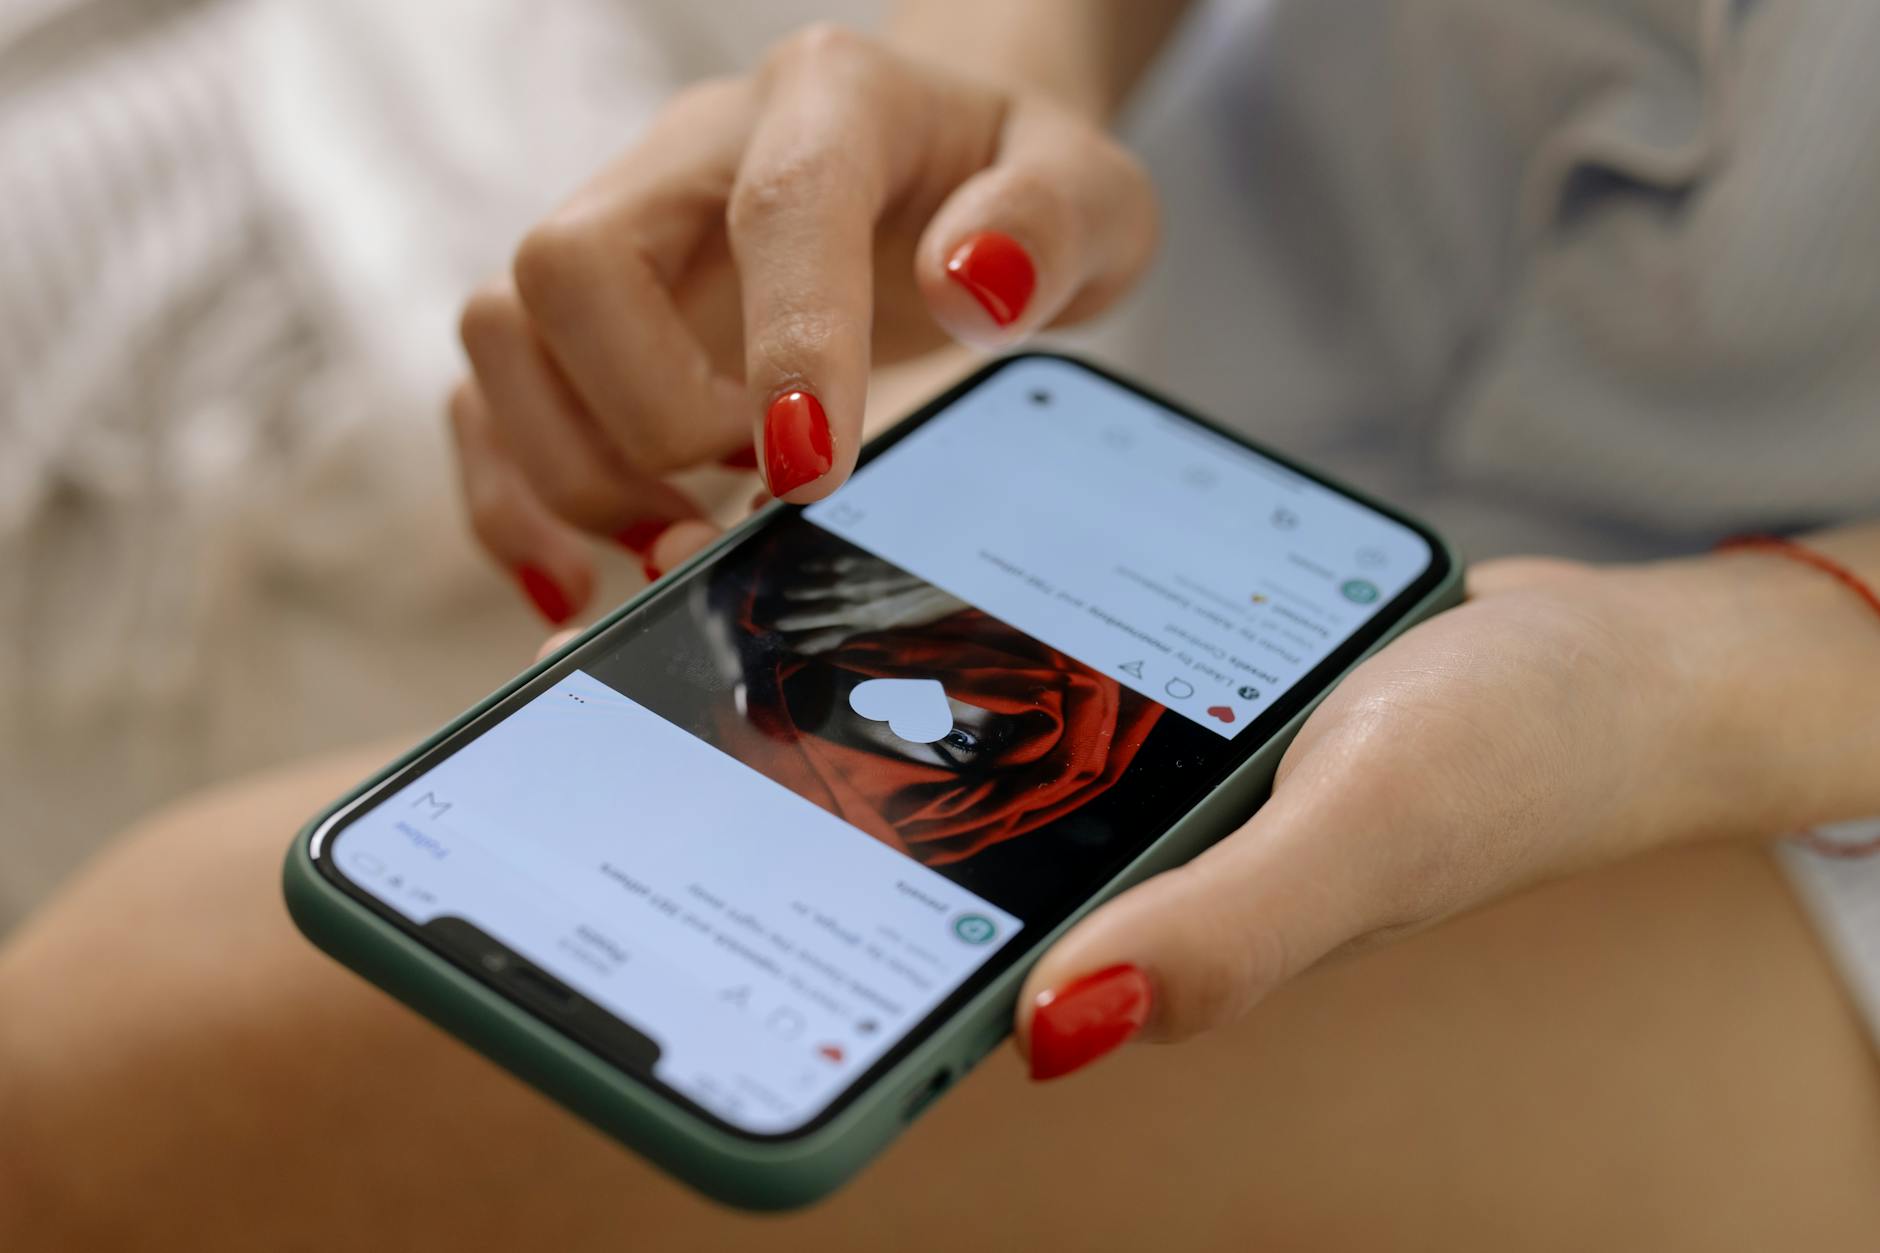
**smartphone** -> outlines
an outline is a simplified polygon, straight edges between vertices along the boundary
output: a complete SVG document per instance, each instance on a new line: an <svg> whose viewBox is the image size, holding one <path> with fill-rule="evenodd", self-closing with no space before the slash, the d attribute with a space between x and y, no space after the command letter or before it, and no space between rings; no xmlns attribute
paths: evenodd
<svg viewBox="0 0 1880 1253"><path fill-rule="evenodd" d="M1363 655L1459 597L1460 563L1427 527L1085 362L1036 353L994 362L871 443L850 483L813 506L769 506L313 820L291 848L284 880L293 918L319 946L583 1117L711 1196L747 1208L781 1208L812 1201L852 1175L1007 1033L1023 973L1072 922L1131 883L1188 858L1241 823L1266 795L1279 755L1309 710Z"/></svg>

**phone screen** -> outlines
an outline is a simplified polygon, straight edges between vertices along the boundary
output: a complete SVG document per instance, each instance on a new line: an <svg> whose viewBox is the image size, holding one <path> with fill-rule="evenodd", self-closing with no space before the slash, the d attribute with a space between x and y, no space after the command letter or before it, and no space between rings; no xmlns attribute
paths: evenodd
<svg viewBox="0 0 1880 1253"><path fill-rule="evenodd" d="M1088 367L1052 356L1005 361L878 448L839 492L811 507L779 509L716 559L680 577L333 820L316 836L315 854L326 873L435 948L572 1034L667 1095L733 1131L762 1138L804 1133L1086 900L1183 815L1443 574L1441 550L1420 530Z"/></svg>

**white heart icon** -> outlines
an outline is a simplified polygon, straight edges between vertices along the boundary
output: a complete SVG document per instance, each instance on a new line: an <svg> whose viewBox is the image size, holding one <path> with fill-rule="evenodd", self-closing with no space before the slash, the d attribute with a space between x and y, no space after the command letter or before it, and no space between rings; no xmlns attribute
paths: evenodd
<svg viewBox="0 0 1880 1253"><path fill-rule="evenodd" d="M906 742L931 743L944 738L953 728L953 716L941 682L929 679L873 678L863 681L851 690L848 703L854 712L867 719L886 722L894 735Z"/></svg>

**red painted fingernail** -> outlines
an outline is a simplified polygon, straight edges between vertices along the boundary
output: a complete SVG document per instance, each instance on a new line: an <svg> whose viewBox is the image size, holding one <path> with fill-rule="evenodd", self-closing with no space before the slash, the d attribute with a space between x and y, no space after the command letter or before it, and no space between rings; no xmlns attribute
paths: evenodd
<svg viewBox="0 0 1880 1253"><path fill-rule="evenodd" d="M614 535L615 542L637 555L645 556L657 540L673 523L668 519L647 519L629 525Z"/></svg>
<svg viewBox="0 0 1880 1253"><path fill-rule="evenodd" d="M825 474L833 464L832 438L825 411L816 397L806 391L794 390L780 395L771 403L765 418L764 437L768 487L773 495L781 496Z"/></svg>
<svg viewBox="0 0 1880 1253"><path fill-rule="evenodd" d="M662 572L649 556L642 561L642 571L644 576L649 583L655 581L661 577Z"/></svg>
<svg viewBox="0 0 1880 1253"><path fill-rule="evenodd" d="M720 459L719 464L725 468L735 470L754 470L757 466L757 454L755 444L751 444Z"/></svg>
<svg viewBox="0 0 1880 1253"><path fill-rule="evenodd" d="M1003 233L987 231L970 237L957 246L945 265L950 277L971 293L999 327L1009 326L1021 317L1035 289L1036 273L1032 258L1018 242Z"/></svg>
<svg viewBox="0 0 1880 1253"><path fill-rule="evenodd" d="M1035 1003L1030 1042L1031 1078L1044 1081L1071 1073L1124 1044L1140 1030L1148 1018L1153 995L1147 975L1131 964L1112 966L1080 978L1062 988L1041 993Z"/></svg>
<svg viewBox="0 0 1880 1253"><path fill-rule="evenodd" d="M559 626L568 620L572 613L572 608L562 590L545 572L535 566L523 565L515 571L516 578L529 598L544 618L552 625Z"/></svg>

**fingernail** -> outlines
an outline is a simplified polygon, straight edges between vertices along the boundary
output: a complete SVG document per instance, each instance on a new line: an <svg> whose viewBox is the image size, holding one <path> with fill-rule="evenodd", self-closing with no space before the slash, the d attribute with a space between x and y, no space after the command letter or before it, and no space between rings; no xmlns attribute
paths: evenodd
<svg viewBox="0 0 1880 1253"><path fill-rule="evenodd" d="M735 470L754 470L757 466L757 457L756 446L752 444L721 458L719 464L725 468Z"/></svg>
<svg viewBox="0 0 1880 1253"><path fill-rule="evenodd" d="M816 397L806 391L794 390L780 395L770 405L765 418L764 438L768 488L774 496L781 496L825 474L833 464L832 438L825 411Z"/></svg>
<svg viewBox="0 0 1880 1253"><path fill-rule="evenodd" d="M657 540L673 523L668 519L648 519L631 524L614 535L615 542L637 555L645 556Z"/></svg>
<svg viewBox="0 0 1880 1253"><path fill-rule="evenodd" d="M551 625L559 626L568 620L573 611L561 588L544 572L535 566L523 565L515 571L517 580L538 611Z"/></svg>
<svg viewBox="0 0 1880 1253"><path fill-rule="evenodd" d="M658 580L664 572L648 557L642 560L642 572L648 583Z"/></svg>
<svg viewBox="0 0 1880 1253"><path fill-rule="evenodd" d="M1148 977L1133 965L1121 964L1086 975L1061 988L1044 992L1036 998L1030 1038L1031 1079L1040 1080L1057 1078L1077 1070L1128 1042L1146 1022L1153 997Z"/></svg>
<svg viewBox="0 0 1880 1253"><path fill-rule="evenodd" d="M945 265L950 277L975 297L995 323L1002 327L1011 325L1022 316L1036 286L1036 271L1032 260L1024 248L1008 235L987 231L970 237L957 246Z"/></svg>

